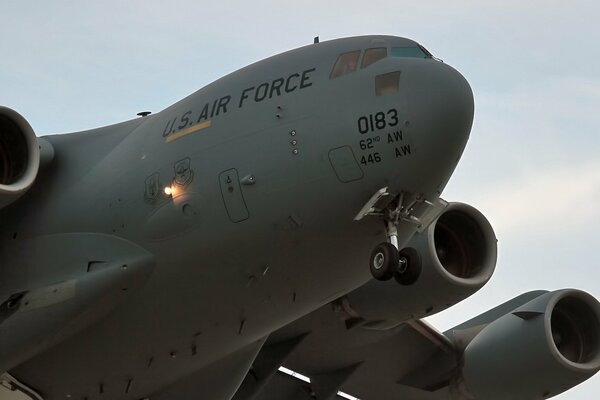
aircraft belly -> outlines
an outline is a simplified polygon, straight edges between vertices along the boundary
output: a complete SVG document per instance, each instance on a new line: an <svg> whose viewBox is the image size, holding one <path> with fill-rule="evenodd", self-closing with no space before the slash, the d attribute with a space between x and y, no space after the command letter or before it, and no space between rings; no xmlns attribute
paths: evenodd
<svg viewBox="0 0 600 400"><path fill-rule="evenodd" d="M364 228L349 224L345 229L308 227L305 234L294 232L291 226L275 228L258 238L256 226L236 230L238 234L231 234L227 243L208 237L200 246L207 251L200 257L194 247L169 254L167 243L153 245L150 252L163 255L157 258L157 268L150 281L131 302L89 329L42 354L12 371L14 376L35 388L44 389L45 399L64 398L65 394L91 396L102 390L109 398L134 398L142 396L172 381L230 353L311 311L335 297L360 285L369 278L363 257L380 238L376 234L378 227L371 225L369 237L363 237ZM130 389L131 396L124 394L130 378L135 380ZM86 369L80 367L84 353ZM340 240L325 240L337 234Z"/></svg>
<svg viewBox="0 0 600 400"><path fill-rule="evenodd" d="M255 185L237 185L251 218L233 223L245 213L231 214L222 195L223 188L228 192L227 174L219 173L232 168L214 152L190 156L194 177L187 194L165 198L138 206L145 193L127 184L128 178L112 183L113 189L98 200L88 199L76 203L101 207L108 202L113 221L91 220L89 210L73 210L73 222L80 216L79 225L108 224L116 226L117 232L139 243L157 258L157 267L146 285L126 304L92 327L11 371L20 380L43 391L46 399L105 395L110 398L139 398L252 342L370 280L368 257L375 245L385 239L384 226L377 219L353 222L353 216L381 182L373 182L359 187L339 181L327 157L327 152L334 144L324 140L323 151L315 147L296 156L287 148L275 154L265 149L259 152L273 156L262 161L244 155L244 145L252 146L248 140L229 150L239 177L251 174L256 177ZM400 231L400 242L407 241L414 230ZM191 204L196 213L185 215L185 204ZM172 165L165 165L160 171L172 170ZM274 132L264 131L265 141ZM270 163L286 166L277 170ZM290 145L285 137L280 144Z"/></svg>

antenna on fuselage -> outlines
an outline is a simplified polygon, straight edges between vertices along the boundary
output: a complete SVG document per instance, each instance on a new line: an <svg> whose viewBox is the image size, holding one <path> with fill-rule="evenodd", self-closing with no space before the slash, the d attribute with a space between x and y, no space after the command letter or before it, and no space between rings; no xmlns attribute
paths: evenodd
<svg viewBox="0 0 600 400"><path fill-rule="evenodd" d="M319 36L315 36L317 37L314 37L314 42L312 43L317 44L319 43Z"/></svg>

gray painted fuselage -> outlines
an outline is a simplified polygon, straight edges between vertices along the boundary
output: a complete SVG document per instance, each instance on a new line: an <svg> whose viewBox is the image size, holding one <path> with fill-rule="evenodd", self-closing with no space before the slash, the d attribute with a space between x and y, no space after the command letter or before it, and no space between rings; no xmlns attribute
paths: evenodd
<svg viewBox="0 0 600 400"><path fill-rule="evenodd" d="M382 46L412 46L416 43L403 38L371 36L332 41L304 47L255 63L213 83L159 113L125 123L82 133L46 137L55 148L54 162L43 171L31 191L16 204L0 212L3 256L15 243L25 243L35 237L67 233L94 232L121 237L144 248L155 257L153 271L143 286L102 320L13 369L14 376L27 376L32 387L49 387L48 398L94 398L101 388L107 398L141 398L261 338L366 282L370 277L368 262L371 249L385 239L384 225L376 219L352 220L372 194L386 185L392 191L419 194L431 202L438 198L453 171L468 139L473 115L473 96L464 78L451 67L433 59L387 58L350 74L330 80L331 70L340 53ZM80 271L66 271L58 277L51 258L43 257L33 282L30 273L0 270L0 288L43 286L87 273L84 265ZM399 125L359 133L358 118L396 109ZM374 76L401 70L400 90L392 95L375 96ZM401 223L399 241L404 244L415 231L415 224ZM173 195L164 194L164 187L173 187ZM396 154L404 146L410 146L410 152ZM364 139L372 139L370 146L361 146ZM380 161L368 158L378 152ZM69 252L68 246L55 252Z"/></svg>

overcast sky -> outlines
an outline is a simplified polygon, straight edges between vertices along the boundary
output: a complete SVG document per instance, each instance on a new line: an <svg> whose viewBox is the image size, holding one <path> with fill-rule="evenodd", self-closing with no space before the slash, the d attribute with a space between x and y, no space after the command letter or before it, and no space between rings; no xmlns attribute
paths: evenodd
<svg viewBox="0 0 600 400"><path fill-rule="evenodd" d="M431 319L442 331L525 291L536 289L581 288L600 298L599 230L600 226L600 137L597 132L600 120L600 4L596 1L499 1L494 4L480 0L428 1L381 0L332 2L305 0L298 2L273 1L227 2L181 1L19 1L3 0L0 6L0 103L24 114L38 135L76 131L127 120L143 109L156 112L223 75L265 57L312 42L317 34L322 40L364 34L390 34L415 39L435 55L462 72L474 89L476 108L474 127L466 152L444 195L447 200L471 203L485 213L495 227L499 242L499 259L495 275L484 289L453 309ZM590 400L600 393L600 375L557 399Z"/></svg>

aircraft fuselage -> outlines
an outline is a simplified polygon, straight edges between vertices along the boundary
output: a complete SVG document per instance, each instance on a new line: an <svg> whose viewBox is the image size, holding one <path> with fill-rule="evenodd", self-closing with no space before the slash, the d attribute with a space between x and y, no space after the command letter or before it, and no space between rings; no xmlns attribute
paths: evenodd
<svg viewBox="0 0 600 400"><path fill-rule="evenodd" d="M121 237L144 248L154 256L154 266L144 285L101 321L40 354L34 367L23 364L14 371L37 369L39 382L50 382L56 397L93 398L100 390L113 398L140 398L185 375L255 341L361 285L369 279L368 260L371 250L385 238L385 226L376 219L353 220L357 213L374 192L383 187L434 202L442 192L467 142L473 115L473 100L468 84L453 68L431 58L389 57L333 78L332 71L340 54L359 51L362 62L366 49L417 47L416 43L403 38L371 36L345 39L311 45L260 61L218 80L159 113L125 123L88 132L45 137L55 147L55 162L40 174L39 181L23 199L1 213L2 251L35 237L68 233L96 232ZM87 265L57 276L51 260L44 259L45 267L37 269L33 280L39 287L86 273ZM1 272L0 290L25 290L32 280L31 271ZM413 223L399 224L399 243L406 243L417 229ZM81 370L80 358L86 358L86 370Z"/></svg>

